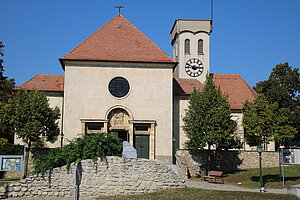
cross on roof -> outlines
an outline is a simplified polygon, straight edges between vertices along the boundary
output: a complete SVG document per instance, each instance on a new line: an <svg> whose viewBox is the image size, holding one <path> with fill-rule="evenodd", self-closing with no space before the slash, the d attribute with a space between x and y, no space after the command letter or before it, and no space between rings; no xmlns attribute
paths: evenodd
<svg viewBox="0 0 300 200"><path fill-rule="evenodd" d="M119 6L115 6L115 8L118 8L118 13L120 16L121 10L121 8L124 8L124 6L118 5Z"/></svg>

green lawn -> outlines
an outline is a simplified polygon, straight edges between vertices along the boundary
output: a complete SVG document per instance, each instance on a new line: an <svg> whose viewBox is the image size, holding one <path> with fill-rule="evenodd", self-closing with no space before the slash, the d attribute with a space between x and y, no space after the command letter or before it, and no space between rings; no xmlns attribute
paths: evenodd
<svg viewBox="0 0 300 200"><path fill-rule="evenodd" d="M232 173L225 174L225 178L224 179L226 184L238 185L238 186L246 188L258 188L259 186L259 169L249 169L247 170L243 170ZM263 176L263 182L265 187L268 188L284 188L282 184L282 182L280 182L279 173L279 168L263 168L262 172ZM285 177L285 187L287 187L293 185L300 184L300 166L286 166L284 167Z"/></svg>
<svg viewBox="0 0 300 200"><path fill-rule="evenodd" d="M20 178L18 177L16 178L4 178L0 179L0 182L5 182L8 181L6 182L12 181L10 182L16 181L20 181Z"/></svg>
<svg viewBox="0 0 300 200"><path fill-rule="evenodd" d="M97 200L136 200L141 199L150 200L148 199L155 200L275 200L273 199L280 200L296 200L298 197L291 195L284 195L265 193L260 193L238 192L221 191L211 190L205 190L194 188L183 188L179 189L166 190L142 195L121 196L107 197L98 197Z"/></svg>
<svg viewBox="0 0 300 200"><path fill-rule="evenodd" d="M0 179L0 187L2 187L6 185L10 185L8 184L20 181L20 178L4 178Z"/></svg>

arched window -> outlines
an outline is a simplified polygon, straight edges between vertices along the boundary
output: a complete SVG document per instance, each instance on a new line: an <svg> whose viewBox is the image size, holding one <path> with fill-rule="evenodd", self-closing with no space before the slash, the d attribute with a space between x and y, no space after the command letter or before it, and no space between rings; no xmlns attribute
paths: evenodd
<svg viewBox="0 0 300 200"><path fill-rule="evenodd" d="M187 39L185 41L185 54L190 54L190 41L191 40Z"/></svg>
<svg viewBox="0 0 300 200"><path fill-rule="evenodd" d="M198 54L203 54L203 41L204 40L200 39L198 41Z"/></svg>

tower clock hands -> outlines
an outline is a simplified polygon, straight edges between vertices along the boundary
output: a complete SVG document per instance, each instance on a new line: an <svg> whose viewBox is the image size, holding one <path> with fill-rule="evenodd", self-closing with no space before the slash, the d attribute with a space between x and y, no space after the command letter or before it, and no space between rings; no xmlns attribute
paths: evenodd
<svg viewBox="0 0 300 200"><path fill-rule="evenodd" d="M201 75L203 71L204 67L202 63L199 59L193 58L191 59L186 62L185 69L187 74L192 77L197 77Z"/></svg>

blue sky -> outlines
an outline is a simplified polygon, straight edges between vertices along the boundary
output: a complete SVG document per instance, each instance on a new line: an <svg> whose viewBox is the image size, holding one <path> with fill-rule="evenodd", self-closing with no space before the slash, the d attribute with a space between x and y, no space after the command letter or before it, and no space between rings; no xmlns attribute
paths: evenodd
<svg viewBox="0 0 300 200"><path fill-rule="evenodd" d="M1 10L0 39L6 46L4 59L5 75L16 80L17 85L22 84L36 74L64 74L57 59L63 56L116 15L118 11L114 7L120 3L126 7L121 12L127 19L171 56L170 31L175 19L210 19L210 0L153 0L149 1L135 0L12 0L1 0L0 4ZM273 67L277 64L287 62L294 67L299 67L300 63L300 0L214 0L214 15L213 32L211 36L211 73L240 74L252 87L259 81L267 79Z"/></svg>

